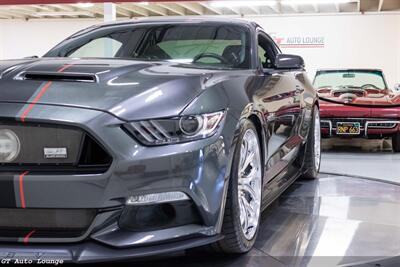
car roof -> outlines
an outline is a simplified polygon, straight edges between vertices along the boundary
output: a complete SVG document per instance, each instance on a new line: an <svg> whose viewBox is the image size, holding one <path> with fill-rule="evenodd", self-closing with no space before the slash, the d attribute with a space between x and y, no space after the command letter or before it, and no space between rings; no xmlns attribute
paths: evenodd
<svg viewBox="0 0 400 267"><path fill-rule="evenodd" d="M327 72L344 71L353 71L370 72L383 72L382 69L364 68L339 68L337 69L332 68L328 69L318 69L317 72Z"/></svg>
<svg viewBox="0 0 400 267"><path fill-rule="evenodd" d="M256 27L261 27L257 23L243 19L237 18L230 18L228 21L226 18L210 17L203 16L199 17L182 16L178 17L170 17L150 18L146 18L127 20L123 21L111 22L95 25L98 27L104 27L126 25L149 24L158 23L162 24L171 23L218 23L225 24L240 25L244 25Z"/></svg>

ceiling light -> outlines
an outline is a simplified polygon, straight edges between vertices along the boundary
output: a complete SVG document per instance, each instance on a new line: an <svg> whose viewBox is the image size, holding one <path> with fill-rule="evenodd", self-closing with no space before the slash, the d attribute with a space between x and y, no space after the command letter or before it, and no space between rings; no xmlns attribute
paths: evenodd
<svg viewBox="0 0 400 267"><path fill-rule="evenodd" d="M139 5L149 5L149 2L138 2Z"/></svg>
<svg viewBox="0 0 400 267"><path fill-rule="evenodd" d="M338 4L343 3L358 2L355 0L281 0L281 4L286 5L299 5L316 4Z"/></svg>
<svg viewBox="0 0 400 267"><path fill-rule="evenodd" d="M210 6L215 7L240 7L253 6L251 7L258 6L268 6L280 4L287 5L294 5L317 4L337 4L344 3L357 2L357 0L279 0L281 1L275 0L268 0L260 1L262 0L249 1L245 1L245 2L237 0L238 1L229 1L222 0L218 1L214 1L210 2Z"/></svg>
<svg viewBox="0 0 400 267"><path fill-rule="evenodd" d="M238 1L226 1L223 0L219 1L214 1L210 3L210 6L215 7L228 7L255 6L265 6L274 5L278 3L274 0L269 0L271 1L266 0L262 1L244 1L246 2Z"/></svg>
<svg viewBox="0 0 400 267"><path fill-rule="evenodd" d="M83 8L89 8L94 6L94 4L89 2L85 2L87 3L78 3L77 6Z"/></svg>

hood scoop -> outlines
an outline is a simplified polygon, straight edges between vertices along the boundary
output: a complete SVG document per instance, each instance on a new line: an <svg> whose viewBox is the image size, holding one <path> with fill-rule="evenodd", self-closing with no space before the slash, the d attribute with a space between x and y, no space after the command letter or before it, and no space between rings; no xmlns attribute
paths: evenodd
<svg viewBox="0 0 400 267"><path fill-rule="evenodd" d="M93 83L97 82L97 76L93 74L77 73L70 73L50 72L23 72L18 75L15 79L18 80L26 80L49 81L72 82L80 82Z"/></svg>

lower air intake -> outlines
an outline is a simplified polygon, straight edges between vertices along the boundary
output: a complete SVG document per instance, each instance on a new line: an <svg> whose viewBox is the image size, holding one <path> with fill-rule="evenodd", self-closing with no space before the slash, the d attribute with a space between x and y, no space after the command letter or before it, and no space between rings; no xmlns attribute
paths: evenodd
<svg viewBox="0 0 400 267"><path fill-rule="evenodd" d="M98 211L94 209L8 209L2 208L0 211L0 237L21 237L28 231L36 230L35 237L75 237L83 235L91 224Z"/></svg>

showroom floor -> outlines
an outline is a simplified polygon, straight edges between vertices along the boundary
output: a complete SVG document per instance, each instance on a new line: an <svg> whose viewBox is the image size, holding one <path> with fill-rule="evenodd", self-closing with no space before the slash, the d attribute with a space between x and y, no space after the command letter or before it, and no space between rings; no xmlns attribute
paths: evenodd
<svg viewBox="0 0 400 267"><path fill-rule="evenodd" d="M174 265L183 266L315 266L354 265L378 260L380 265L375 264L366 266L389 266L379 260L400 254L400 212L400 187L389 183L345 176L340 176L321 174L318 180L299 180L288 189L263 215L262 223L259 235L254 248L248 255L239 257L229 257L206 255L193 252L183 257L170 258L149 262L141 262L146 265L157 266Z"/></svg>
<svg viewBox="0 0 400 267"><path fill-rule="evenodd" d="M321 172L318 180L298 180L264 212L258 239L253 250L246 255L230 257L205 253L198 250L158 260L140 262L146 266L227 266L231 267L252 266L267 266L271 267L292 266L351 266L380 267L393 266L393 257L400 255L400 184L400 164L395 164L400 158L400 154L394 154L391 150L390 142L369 140L333 140L323 141L324 152L322 157Z"/></svg>
<svg viewBox="0 0 400 267"><path fill-rule="evenodd" d="M357 139L342 140L338 139L325 139L323 142L324 153L322 155L321 168L321 172L326 173L346 175L357 177L364 177L386 181L400 184L400 157L400 153L393 153L391 149L391 145L390 141L377 140Z"/></svg>

